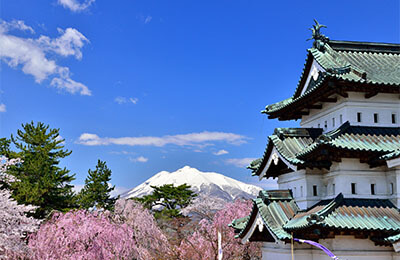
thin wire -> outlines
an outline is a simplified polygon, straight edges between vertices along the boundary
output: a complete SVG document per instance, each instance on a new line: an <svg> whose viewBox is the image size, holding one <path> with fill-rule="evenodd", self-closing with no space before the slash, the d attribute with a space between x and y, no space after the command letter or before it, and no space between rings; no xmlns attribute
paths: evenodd
<svg viewBox="0 0 400 260"><path fill-rule="evenodd" d="M291 252L292 260L294 260L294 244L293 237L293 233L292 231L291 238Z"/></svg>

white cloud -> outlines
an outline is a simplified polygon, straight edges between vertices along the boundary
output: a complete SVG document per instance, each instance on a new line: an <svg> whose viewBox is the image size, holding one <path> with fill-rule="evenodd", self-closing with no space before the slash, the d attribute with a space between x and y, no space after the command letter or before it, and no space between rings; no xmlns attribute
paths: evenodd
<svg viewBox="0 0 400 260"><path fill-rule="evenodd" d="M141 156L134 158L130 158L128 159L132 162L139 162L144 163L148 161L148 158Z"/></svg>
<svg viewBox="0 0 400 260"><path fill-rule="evenodd" d="M65 145L65 139L60 135L59 134L56 138L56 141L61 141L62 140L61 144Z"/></svg>
<svg viewBox="0 0 400 260"><path fill-rule="evenodd" d="M0 112L6 112L6 105L4 104L0 104Z"/></svg>
<svg viewBox="0 0 400 260"><path fill-rule="evenodd" d="M72 188L73 191L77 194L78 193L83 189L84 185L85 184L76 184L78 185L74 185Z"/></svg>
<svg viewBox="0 0 400 260"><path fill-rule="evenodd" d="M117 145L140 146L153 146L160 147L164 146L168 144L172 144L180 146L204 146L205 144L210 145L208 142L214 142L218 141L222 142L226 142L230 144L239 145L245 143L248 138L244 136L232 133L218 132L212 132L204 131L199 133L194 133L174 135L168 135L160 137L149 136L145 137L124 137L114 138L106 137L102 138L95 134L87 133L83 133L79 138L78 143L84 145L92 146L105 145Z"/></svg>
<svg viewBox="0 0 400 260"><path fill-rule="evenodd" d="M77 30L73 28L68 28L65 30L58 28L57 30L61 35L60 37L52 39L47 36L41 36L36 40L44 50L51 51L65 57L70 56L75 56L76 59L81 60L82 56L81 48L90 41L81 33Z"/></svg>
<svg viewBox="0 0 400 260"><path fill-rule="evenodd" d="M119 104L124 104L128 102L135 104L138 104L136 103L140 100L137 98L131 98L133 97L128 98L119 96L115 98L114 101Z"/></svg>
<svg viewBox="0 0 400 260"><path fill-rule="evenodd" d="M256 159L257 158L232 158L234 159L229 159L225 160L225 163L228 164L233 165L237 167L242 168L248 166L252 161Z"/></svg>
<svg viewBox="0 0 400 260"><path fill-rule="evenodd" d="M219 150L219 151L213 153L213 154L218 156L230 153L228 151L221 149L223 150Z"/></svg>
<svg viewBox="0 0 400 260"><path fill-rule="evenodd" d="M0 25L0 59L12 68L21 69L23 73L33 76L36 82L40 83L49 78L51 79L50 85L59 89L65 90L70 93L79 93L82 95L91 95L91 91L83 84L75 81L71 78L71 74L68 67L64 67L57 65L55 60L45 57L49 53L54 53L63 56L73 56L77 59L82 59L82 54L81 49L85 43L89 42L85 36L75 29L71 28L64 30L59 29L60 37L52 39L46 36L41 36L37 39L27 38L12 35L8 32L12 29L26 30L31 31L31 27L25 25L23 21L13 21L9 23L3 21Z"/></svg>
<svg viewBox="0 0 400 260"><path fill-rule="evenodd" d="M138 98L129 98L130 102L134 104L137 104L138 100Z"/></svg>
<svg viewBox="0 0 400 260"><path fill-rule="evenodd" d="M122 194L130 190L130 189L125 187L119 186L115 186L114 190L110 192L110 196L113 197L117 197L117 196Z"/></svg>
<svg viewBox="0 0 400 260"><path fill-rule="evenodd" d="M125 187L119 186L115 186L114 190L110 192L110 197L115 197L131 189ZM84 185L85 184L76 184L72 189L76 194L80 192L83 189ZM114 186L110 183L108 183L108 186L110 187Z"/></svg>
<svg viewBox="0 0 400 260"><path fill-rule="evenodd" d="M119 104L123 104L127 102L126 98L124 97L116 97L114 100L115 102Z"/></svg>
<svg viewBox="0 0 400 260"><path fill-rule="evenodd" d="M80 12L85 10L90 7L90 5L94 3L96 1L94 0L86 0L81 3L79 1L75 0L58 0L58 4L62 5L65 8L67 8L74 12Z"/></svg>
<svg viewBox="0 0 400 260"><path fill-rule="evenodd" d="M150 23L152 19L152 16L149 16L149 15L145 18L144 23L146 24Z"/></svg>
<svg viewBox="0 0 400 260"><path fill-rule="evenodd" d="M26 25L24 21L20 20L12 20L11 22L7 22L3 21L1 22L0 26L6 30L6 31L15 30L27 31L31 33L35 33L34 29L31 27Z"/></svg>

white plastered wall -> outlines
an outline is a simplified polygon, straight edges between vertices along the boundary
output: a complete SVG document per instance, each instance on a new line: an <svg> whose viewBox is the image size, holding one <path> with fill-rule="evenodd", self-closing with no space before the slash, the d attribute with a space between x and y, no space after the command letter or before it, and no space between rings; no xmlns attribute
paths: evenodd
<svg viewBox="0 0 400 260"><path fill-rule="evenodd" d="M392 246L376 246L370 239L356 239L352 236L336 236L335 239L323 239L318 242L326 247L342 260L400 260L400 253L395 253ZM279 259L280 260L292 260L291 251L291 244L275 243L267 243L263 242L262 252L263 260ZM309 245L294 243L294 260L326 260L332 259L321 250L315 247Z"/></svg>
<svg viewBox="0 0 400 260"><path fill-rule="evenodd" d="M370 168L368 164L360 163L358 159L349 159L343 158L341 163L333 163L329 171L314 169L305 169L281 175L278 178L279 189L291 189L296 202L301 209L307 209L319 201L326 199L332 199L341 193L347 198L360 198L383 199L391 199L399 208L400 198L400 168L389 169L385 166L373 168ZM313 193L313 185L317 185L317 197ZM351 183L355 183L355 194L352 193ZM371 184L374 184L375 194L371 194ZM392 182L393 184L393 193L392 190ZM303 194L300 193L303 189Z"/></svg>
<svg viewBox="0 0 400 260"><path fill-rule="evenodd" d="M351 125L373 126L392 127L400 127L400 103L398 94L379 94L368 99L365 98L364 93L350 92L348 98L337 96L338 99L336 103L324 103L322 109L311 109L309 115L303 116L300 124L302 127L313 128L323 128L325 132L338 128L344 122L349 121ZM378 123L374 123L374 114L378 113ZM361 122L358 122L357 117L357 113L361 113ZM392 123L392 114L395 114L395 123ZM333 117L334 119L334 126L333 123Z"/></svg>

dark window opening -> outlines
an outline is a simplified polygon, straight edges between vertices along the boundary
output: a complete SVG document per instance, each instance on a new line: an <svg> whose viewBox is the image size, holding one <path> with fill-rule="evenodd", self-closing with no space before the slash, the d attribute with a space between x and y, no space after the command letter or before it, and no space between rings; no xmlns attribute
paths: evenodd
<svg viewBox="0 0 400 260"><path fill-rule="evenodd" d="M351 192L352 194L356 194L356 183L351 183Z"/></svg>
<svg viewBox="0 0 400 260"><path fill-rule="evenodd" d="M378 114L376 113L374 113L374 123L378 123Z"/></svg>
<svg viewBox="0 0 400 260"><path fill-rule="evenodd" d="M357 114L357 122L361 122L362 118L362 114L363 113L359 112Z"/></svg>
<svg viewBox="0 0 400 260"><path fill-rule="evenodd" d="M375 184L371 184L371 195L375 195Z"/></svg>
<svg viewBox="0 0 400 260"><path fill-rule="evenodd" d="M317 185L313 185L313 196L318 196L317 189Z"/></svg>

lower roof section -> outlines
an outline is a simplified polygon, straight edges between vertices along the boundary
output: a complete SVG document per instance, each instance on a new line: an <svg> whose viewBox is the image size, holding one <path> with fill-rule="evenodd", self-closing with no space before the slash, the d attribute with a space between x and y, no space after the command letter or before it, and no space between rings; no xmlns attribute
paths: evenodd
<svg viewBox="0 0 400 260"><path fill-rule="evenodd" d="M288 242L292 237L315 240L327 238L333 238L337 235L354 235L361 238L368 238L378 244L385 245L391 245L400 241L400 211L389 200L375 199L350 199L344 198L342 194L331 200L325 200L321 201L312 207L304 211L300 211L289 190L276 190L272 191L261 191L259 197L253 201L253 209L250 215L247 217L245 222L241 222L241 228L236 228L239 237L244 241L284 241ZM262 237L259 236L264 227L269 232ZM255 226L263 225L263 228L259 228L257 232Z"/></svg>
<svg viewBox="0 0 400 260"><path fill-rule="evenodd" d="M340 162L342 158L358 158L362 162L370 164L371 167L386 165L386 161L400 157L400 127L381 127L353 126L347 121L337 129L326 133L322 133L322 129L310 128L277 128L274 132L268 139L268 144L263 157L252 162L248 168L252 170L253 174L261 177L276 177L284 173L290 172L296 169L309 168L324 168L329 169L333 161Z"/></svg>

